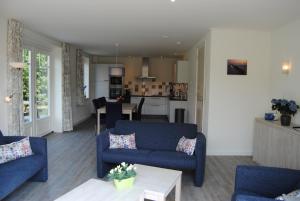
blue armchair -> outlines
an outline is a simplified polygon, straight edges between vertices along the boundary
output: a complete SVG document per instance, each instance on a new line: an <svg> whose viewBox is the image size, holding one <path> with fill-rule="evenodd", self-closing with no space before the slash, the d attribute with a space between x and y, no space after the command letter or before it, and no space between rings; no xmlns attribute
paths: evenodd
<svg viewBox="0 0 300 201"><path fill-rule="evenodd" d="M277 196L288 193L292 191L300 188L300 170L295 170L279 168L270 167L252 166L238 166L236 170L235 186L234 193L232 197L232 201L274 201Z"/></svg>
<svg viewBox="0 0 300 201"><path fill-rule="evenodd" d="M0 200L1 200L12 192L17 188L28 180L33 181L37 181L42 182L47 181L48 177L48 173L47 150L47 142L45 138L30 137L30 142L32 150L34 153L34 155L22 158L2 164L0 164ZM0 131L0 144L6 144L18 141L24 138L20 136L2 136Z"/></svg>

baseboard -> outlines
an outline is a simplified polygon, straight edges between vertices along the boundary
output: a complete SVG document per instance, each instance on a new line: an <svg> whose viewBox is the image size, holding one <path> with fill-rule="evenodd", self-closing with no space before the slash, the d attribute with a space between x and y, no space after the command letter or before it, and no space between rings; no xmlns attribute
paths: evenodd
<svg viewBox="0 0 300 201"><path fill-rule="evenodd" d="M207 156L252 156L253 154L253 152L251 151L230 151L214 150L208 151L210 150L207 151Z"/></svg>
<svg viewBox="0 0 300 201"><path fill-rule="evenodd" d="M92 113L91 115L83 119L82 119L79 121L75 123L74 123L73 127L77 127L81 124L85 122L91 118L92 118Z"/></svg>

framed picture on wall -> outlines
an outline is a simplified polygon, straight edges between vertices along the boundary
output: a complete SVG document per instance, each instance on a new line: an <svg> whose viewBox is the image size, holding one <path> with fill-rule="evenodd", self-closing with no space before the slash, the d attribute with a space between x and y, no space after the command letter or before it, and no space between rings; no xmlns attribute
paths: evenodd
<svg viewBox="0 0 300 201"><path fill-rule="evenodd" d="M241 59L228 59L227 62L227 75L247 75L247 60Z"/></svg>

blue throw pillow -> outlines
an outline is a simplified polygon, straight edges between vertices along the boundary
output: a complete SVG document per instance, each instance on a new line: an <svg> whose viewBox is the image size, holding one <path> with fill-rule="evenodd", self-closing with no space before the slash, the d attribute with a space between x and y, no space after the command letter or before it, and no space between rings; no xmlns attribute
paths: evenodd
<svg viewBox="0 0 300 201"><path fill-rule="evenodd" d="M5 144L3 135L0 129L0 145L1 145Z"/></svg>

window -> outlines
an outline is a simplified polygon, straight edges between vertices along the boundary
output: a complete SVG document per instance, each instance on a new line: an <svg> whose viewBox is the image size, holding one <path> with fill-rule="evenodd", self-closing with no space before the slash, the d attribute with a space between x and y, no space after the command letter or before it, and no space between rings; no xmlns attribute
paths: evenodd
<svg viewBox="0 0 300 201"><path fill-rule="evenodd" d="M84 95L86 99L88 99L90 95L89 94L89 57L84 56L83 59L84 69L83 73L85 74L83 76L84 80Z"/></svg>
<svg viewBox="0 0 300 201"><path fill-rule="evenodd" d="M29 123L33 121L33 117L39 119L41 119L49 116L49 82L50 84L49 76L49 72L50 60L49 55L34 51L30 49L24 48L23 51L23 60L24 64L23 75L23 108L24 122ZM35 114L34 116L31 114Z"/></svg>
<svg viewBox="0 0 300 201"><path fill-rule="evenodd" d="M39 119L44 118L49 116L49 90L48 92L49 86L49 72L50 60L48 55L41 53L37 53L36 56L36 93L35 100L36 98L37 115L37 119Z"/></svg>
<svg viewBox="0 0 300 201"><path fill-rule="evenodd" d="M24 122L27 123L32 121L31 106L31 95L30 97L31 91L31 50L27 49L23 49L23 61L24 65L23 74L23 108Z"/></svg>

